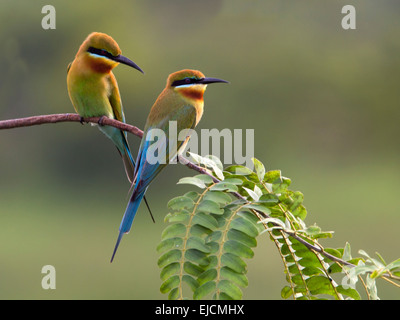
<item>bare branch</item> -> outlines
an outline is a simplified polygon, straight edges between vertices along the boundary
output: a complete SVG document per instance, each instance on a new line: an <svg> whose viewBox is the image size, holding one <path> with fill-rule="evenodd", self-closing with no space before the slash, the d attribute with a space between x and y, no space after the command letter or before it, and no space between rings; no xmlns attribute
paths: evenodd
<svg viewBox="0 0 400 320"><path fill-rule="evenodd" d="M105 117L99 117L83 118L76 114L70 114L55 114L35 116L16 119L4 120L0 121L0 129L8 129L31 126L45 124L49 123L70 122L79 122L94 123L104 125L109 125L131 133L141 138L143 134L143 131L136 127L116 120Z"/></svg>

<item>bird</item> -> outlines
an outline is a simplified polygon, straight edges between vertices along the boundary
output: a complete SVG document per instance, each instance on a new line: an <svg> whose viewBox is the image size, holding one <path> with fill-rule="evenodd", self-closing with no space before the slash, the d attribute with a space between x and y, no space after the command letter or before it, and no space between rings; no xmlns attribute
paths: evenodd
<svg viewBox="0 0 400 320"><path fill-rule="evenodd" d="M121 54L121 50L115 40L110 36L104 33L98 32L91 32L81 45L74 59L67 67L67 86L69 96L75 110L82 118L93 117L106 117L118 120L125 123L125 117L118 85L112 69L121 63L131 67L139 71L144 74L143 70L134 62ZM126 174L130 183L133 183L135 163L130 150L127 139L127 133L114 127L99 125L98 127L106 136L112 140L122 158ZM145 200L147 206L154 223L154 219L146 199Z"/></svg>
<svg viewBox="0 0 400 320"><path fill-rule="evenodd" d="M168 137L170 122L175 120L178 134L183 130L188 129L194 129L202 118L204 105L203 95L208 84L221 82L224 83L230 83L225 80L205 77L203 73L197 70L185 69L173 73L168 76L166 86L156 100L149 113L144 129L142 138L137 157L131 196L127 206L119 228L119 232L116 244L111 259L112 263L123 235L130 231L136 213L149 185L165 166L173 159L184 150L186 145L191 135L187 135L185 140L179 141ZM158 150L158 159L162 159L165 161L149 161L152 155L150 150ZM160 130L164 133L165 139L155 138L155 136L159 134Z"/></svg>
<svg viewBox="0 0 400 320"><path fill-rule="evenodd" d="M143 70L131 60L121 55L121 51L116 41L110 36L104 33L96 32L92 32L81 45L74 59L69 65L67 69L67 81L68 93L75 110L82 118L91 117L101 117L105 116L109 118L125 122L125 117L121 101L118 85L112 69L120 63L130 66L143 73ZM98 125L99 129L109 138L113 141L122 158L128 180L132 183L134 172L134 163L127 140L127 135L119 129L109 126L104 126Z"/></svg>

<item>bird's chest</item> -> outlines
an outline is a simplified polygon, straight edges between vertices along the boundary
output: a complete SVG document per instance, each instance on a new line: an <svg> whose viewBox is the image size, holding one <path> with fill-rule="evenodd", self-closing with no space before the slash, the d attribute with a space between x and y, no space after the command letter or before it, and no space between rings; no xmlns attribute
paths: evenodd
<svg viewBox="0 0 400 320"><path fill-rule="evenodd" d="M112 108L109 101L110 91L111 90L109 82L103 77L86 76L83 74L70 85L70 95L76 110L82 117L88 117L105 116L113 118Z"/></svg>

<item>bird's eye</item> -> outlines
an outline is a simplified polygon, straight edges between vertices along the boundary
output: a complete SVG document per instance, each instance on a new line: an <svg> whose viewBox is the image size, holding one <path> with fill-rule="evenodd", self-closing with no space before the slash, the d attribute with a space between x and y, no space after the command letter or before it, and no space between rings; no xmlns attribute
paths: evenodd
<svg viewBox="0 0 400 320"><path fill-rule="evenodd" d="M191 83L191 79L189 78L185 78L184 80L186 84L187 84Z"/></svg>

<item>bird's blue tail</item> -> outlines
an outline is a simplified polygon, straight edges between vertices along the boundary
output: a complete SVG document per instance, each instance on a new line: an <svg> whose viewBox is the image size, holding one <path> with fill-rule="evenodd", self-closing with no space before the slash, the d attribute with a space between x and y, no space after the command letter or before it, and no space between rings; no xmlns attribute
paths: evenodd
<svg viewBox="0 0 400 320"><path fill-rule="evenodd" d="M109 138L113 141L122 158L127 177L130 183L132 183L134 179L135 166L135 162L133 158L126 138L126 134L120 130L110 126L99 126L100 131L101 131ZM155 222L152 212L146 198L144 196L144 200L153 222Z"/></svg>
<svg viewBox="0 0 400 320"><path fill-rule="evenodd" d="M144 192L139 193L135 193L135 189L130 200L127 207L119 228L119 233L115 247L112 256L110 263L111 262L113 261L115 255L121 240L124 234L129 232L131 228L133 221L134 218L142 200L144 196Z"/></svg>

